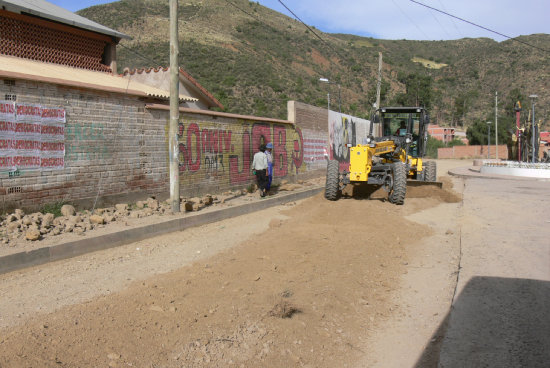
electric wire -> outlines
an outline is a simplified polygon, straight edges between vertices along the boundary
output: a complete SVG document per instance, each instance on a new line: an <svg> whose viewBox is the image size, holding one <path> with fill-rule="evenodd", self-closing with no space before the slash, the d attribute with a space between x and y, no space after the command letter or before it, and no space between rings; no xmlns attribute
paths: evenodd
<svg viewBox="0 0 550 368"><path fill-rule="evenodd" d="M393 3L404 16L417 28L419 32L423 34L426 39L430 39L429 38L425 32L408 16L406 12L404 12L401 8L395 1L396 0L392 0Z"/></svg>
<svg viewBox="0 0 550 368"><path fill-rule="evenodd" d="M459 35L463 38L465 37L463 33L461 32L456 23L454 19L455 18L451 18L451 20L455 29L456 29ZM443 10L447 11L447 10L445 6L441 0L438 0L443 9Z"/></svg>
<svg viewBox="0 0 550 368"><path fill-rule="evenodd" d="M285 4L284 4L282 0L278 0L279 3L284 7L299 21L310 31L322 42L326 45L334 52L344 61L348 60L347 59L347 58L343 56L321 37L310 27L304 22Z"/></svg>
<svg viewBox="0 0 550 368"><path fill-rule="evenodd" d="M506 38L511 40L542 51L546 52L550 52L550 50L545 49L537 46L517 39L499 32L477 24L449 13L427 5L414 0L408 0L422 6L428 8L464 22L498 35Z"/></svg>
<svg viewBox="0 0 550 368"><path fill-rule="evenodd" d="M439 25L447 36L450 38L452 38L452 37L447 30L442 24L439 20L435 15L434 12L430 12L430 13L434 19Z"/></svg>
<svg viewBox="0 0 550 368"><path fill-rule="evenodd" d="M225 0L225 2L226 2L239 10L245 14L265 24L260 18L246 11L238 6L232 2L228 0Z"/></svg>

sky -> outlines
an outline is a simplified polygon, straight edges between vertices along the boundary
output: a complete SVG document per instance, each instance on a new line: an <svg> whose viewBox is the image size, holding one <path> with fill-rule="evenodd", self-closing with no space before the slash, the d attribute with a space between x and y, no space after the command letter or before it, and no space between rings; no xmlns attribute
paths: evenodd
<svg viewBox="0 0 550 368"><path fill-rule="evenodd" d="M409 0L280 0L305 23L327 33L344 33L383 39L434 40L445 40L465 38L488 37L500 42L510 37L540 33L550 34L550 0L414 0L421 3L497 32L501 35L483 29L427 8ZM75 11L94 5L112 2L108 0L48 0L51 2L68 10ZM293 18L295 17L277 0L258 0L261 4ZM243 0L225 0L239 3Z"/></svg>

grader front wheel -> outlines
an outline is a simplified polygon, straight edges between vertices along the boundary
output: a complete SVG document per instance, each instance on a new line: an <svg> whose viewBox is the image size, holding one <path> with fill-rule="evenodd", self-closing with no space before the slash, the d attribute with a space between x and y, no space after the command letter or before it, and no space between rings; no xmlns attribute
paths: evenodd
<svg viewBox="0 0 550 368"><path fill-rule="evenodd" d="M394 204L401 205L404 203L405 198L406 194L407 176L407 172L405 164L401 162L397 162L393 164L393 187L388 196L389 201Z"/></svg>
<svg viewBox="0 0 550 368"><path fill-rule="evenodd" d="M425 169L424 180L424 181L431 182L435 182L437 178L437 175L436 162L432 161L426 161L424 171Z"/></svg>
<svg viewBox="0 0 550 368"><path fill-rule="evenodd" d="M340 195L339 180L339 162L335 160L330 160L327 164L327 169L325 189L325 198L332 201L337 200Z"/></svg>

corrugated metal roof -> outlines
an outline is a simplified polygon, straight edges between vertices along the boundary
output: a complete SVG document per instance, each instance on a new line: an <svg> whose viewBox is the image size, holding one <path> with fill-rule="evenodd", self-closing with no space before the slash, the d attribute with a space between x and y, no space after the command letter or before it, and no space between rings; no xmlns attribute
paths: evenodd
<svg viewBox="0 0 550 368"><path fill-rule="evenodd" d="M6 10L19 13L23 12L59 22L65 24L120 38L131 39L131 37L127 35L109 28L78 15L68 10L43 0L0 0L0 6L4 6Z"/></svg>
<svg viewBox="0 0 550 368"><path fill-rule="evenodd" d="M133 81L129 78L124 78L120 76L107 73L75 68L56 64L47 63L3 55L0 55L0 77L31 80L95 90L129 94L139 96L157 97L158 98L169 99L170 95L169 91L165 91L154 87ZM198 101L198 99L188 96L179 94L180 101Z"/></svg>

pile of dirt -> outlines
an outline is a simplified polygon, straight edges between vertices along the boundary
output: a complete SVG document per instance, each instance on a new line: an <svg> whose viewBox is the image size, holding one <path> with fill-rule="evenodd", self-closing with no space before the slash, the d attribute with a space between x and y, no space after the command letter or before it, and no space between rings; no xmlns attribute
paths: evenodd
<svg viewBox="0 0 550 368"><path fill-rule="evenodd" d="M81 367L109 366L114 367L292 367L350 367L363 352L364 337L368 331L401 307L389 303L389 296L398 287L401 275L407 272L409 254L414 251L416 242L431 233L429 229L406 220L402 212L408 205L396 206L384 201L326 201L320 194L284 211L289 220L274 220L266 232L210 259L137 283L120 293L104 296L83 304L66 307L52 314L36 316L23 325L6 328L0 331L0 366ZM431 205L413 197L410 202L419 208Z"/></svg>
<svg viewBox="0 0 550 368"><path fill-rule="evenodd" d="M425 198L436 199L439 201L447 203L456 203L461 201L460 196L453 191L452 187L453 187L451 179L448 177L444 177L439 179L443 183L442 188L440 188L434 185L407 185L406 195L406 199L415 198ZM342 192L342 198L352 198L360 200L368 199L384 201L387 200L388 194L384 189L372 185L360 184L350 184L346 186Z"/></svg>

